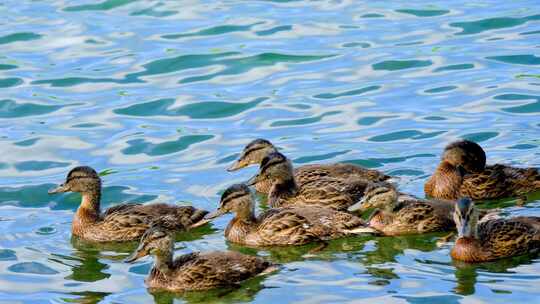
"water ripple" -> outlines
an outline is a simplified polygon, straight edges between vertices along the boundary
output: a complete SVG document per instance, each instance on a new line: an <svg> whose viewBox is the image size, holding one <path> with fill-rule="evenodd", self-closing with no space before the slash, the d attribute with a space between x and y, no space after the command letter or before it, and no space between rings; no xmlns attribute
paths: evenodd
<svg viewBox="0 0 540 304"><path fill-rule="evenodd" d="M315 162L347 162L378 169L397 177L401 191L423 197L423 183L439 162L445 144L460 137L481 141L490 162L539 167L540 148L538 114L540 110L538 59L539 10L535 1L516 2L426 1L417 3L387 2L282 0L262 1L194 1L79 0L23 1L0 5L0 45L4 48L0 58L0 174L0 302L104 302L133 303L208 302L300 303L309 302L371 303L388 302L524 302L538 297L540 264L536 257L525 257L472 266L453 262L449 256L450 244L436 246L442 234L399 237L355 237L330 242L326 248L315 252L313 247L251 249L224 242L223 231L231 217L222 217L206 227L177 236L176 254L200 250L229 249L259 255L284 265L279 273L248 281L235 289L183 294L149 293L143 282L151 260L132 266L120 262L137 244L99 246L71 238L71 220L81 198L77 193L47 195L47 190L63 181L70 167L87 164L98 170L103 179L102 208L125 202L178 202L214 211L222 191L232 183L243 182L257 170L256 166L232 173L224 171L253 138L268 138L297 165ZM492 203L515 215L538 214L540 195L532 194L526 207L514 207L515 200Z"/></svg>
<svg viewBox="0 0 540 304"><path fill-rule="evenodd" d="M465 22L460 22L450 23L450 26L462 28L461 32L457 33L457 35L467 35L476 34L497 29L508 28L515 27L526 23L530 21L536 21L540 20L540 15L534 15L520 18L505 17L493 18L489 18L475 21Z"/></svg>

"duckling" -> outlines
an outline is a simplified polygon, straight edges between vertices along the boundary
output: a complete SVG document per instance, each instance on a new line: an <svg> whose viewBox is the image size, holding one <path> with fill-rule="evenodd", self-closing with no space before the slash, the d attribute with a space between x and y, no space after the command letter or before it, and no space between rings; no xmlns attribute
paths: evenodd
<svg viewBox="0 0 540 304"><path fill-rule="evenodd" d="M155 256L155 263L145 281L149 288L155 290L164 290L176 292L202 290L206 290L214 288L232 286L257 275L263 275L277 270L277 266L260 258L230 251L216 251L203 253L195 252L183 255L173 259L174 250L173 232L160 224L155 222L144 234L137 249L124 261L131 263L150 254Z"/></svg>
<svg viewBox="0 0 540 304"><path fill-rule="evenodd" d="M369 226L379 231L385 235L392 236L454 230L455 226L451 215L453 207L452 203L441 201L420 199L416 197L398 192L396 188L392 185L387 183L376 183L368 186L364 195L361 201L349 207L348 211L364 211L371 208L377 208L372 214L368 221Z"/></svg>
<svg viewBox="0 0 540 304"><path fill-rule="evenodd" d="M259 172L246 183L249 185L254 185L263 180L268 180L273 182L268 195L268 204L274 208L293 205L314 205L322 207L327 207L335 210L346 211L349 206L359 201L363 194L366 187L370 182L364 179L353 178L341 179L329 177L321 177L317 179L311 180L299 185L294 177L292 163L282 154L278 152L272 152L263 158L260 167Z"/></svg>
<svg viewBox="0 0 540 304"><path fill-rule="evenodd" d="M457 260L468 262L485 262L513 256L522 255L531 252L537 252L540 248L540 217L528 216L521 216L507 219L501 218L478 221L479 216L474 204L469 198L462 198L455 204L454 219L458 232L458 237L451 251L451 257Z"/></svg>
<svg viewBox="0 0 540 304"><path fill-rule="evenodd" d="M353 164L339 163L331 164L314 164L304 165L294 169L294 173L297 183L301 185L309 181L317 179L321 177L330 177L343 179L344 178L355 177L372 181L381 181L389 179L391 177L379 171L365 168ZM277 148L269 141L264 139L255 139L246 146L239 157L226 171L232 172L251 165L260 164L265 156L273 152L278 152ZM257 191L261 193L268 193L272 185L272 181L260 179L254 186Z"/></svg>
<svg viewBox="0 0 540 304"><path fill-rule="evenodd" d="M124 241L138 240L146 230L151 222L166 215L173 215L177 220L171 223L171 228L178 231L202 225L209 222L203 218L209 212L189 206L177 206L160 203L147 205L137 204L123 204L112 207L101 213L100 207L101 191L101 180L95 170L86 166L80 166L71 170L68 174L65 182L54 189L49 190L49 194L68 192L79 192L82 196L82 201L74 216L72 224L72 234L84 240L97 242Z"/></svg>
<svg viewBox="0 0 540 304"><path fill-rule="evenodd" d="M374 232L374 230L366 227L363 221L354 215L326 208L314 206L307 208L297 207L299 206L270 209L265 211L257 217L254 211L254 200L248 187L244 184L235 184L230 187L222 194L218 210L208 215L207 219L215 218L224 214L233 212L235 216L228 225L225 231L225 236L230 242L253 246L294 245L301 245L313 242L335 239L349 235Z"/></svg>
<svg viewBox="0 0 540 304"><path fill-rule="evenodd" d="M540 171L535 168L516 168L500 164L486 165L486 156L484 151L477 143L467 140L459 140L445 147L440 163L434 173L425 184L424 188L426 195L434 198L455 200L460 197L466 196L476 200L496 199L500 198L521 196L527 193L540 190ZM464 176L460 175L456 169L460 166L465 170Z"/></svg>

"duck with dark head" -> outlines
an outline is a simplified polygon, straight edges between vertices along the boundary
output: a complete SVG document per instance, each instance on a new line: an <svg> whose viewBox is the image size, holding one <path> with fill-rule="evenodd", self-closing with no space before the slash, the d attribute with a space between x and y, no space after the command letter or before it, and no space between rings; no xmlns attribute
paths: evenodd
<svg viewBox="0 0 540 304"><path fill-rule="evenodd" d="M451 257L457 260L468 262L486 262L508 257L522 255L540 250L540 217L526 216L512 217L514 218L486 217L479 221L479 213L472 200L468 198L462 198L456 202L453 216L458 233L458 237L451 251Z"/></svg>
<svg viewBox="0 0 540 304"><path fill-rule="evenodd" d="M208 215L207 218L215 218L227 213L234 213L234 217L228 225L225 231L225 236L230 242L252 246L268 246L301 245L309 243L329 240L351 235L355 235L374 232L374 230L366 227L364 222L360 218L348 213L317 206L304 207L294 206L273 209L269 209L256 216L254 209L255 203L250 190L245 184L235 184L227 189L221 197L219 209Z"/></svg>
<svg viewBox="0 0 540 304"><path fill-rule="evenodd" d="M381 181L389 179L391 177L379 171L365 168L353 164L337 163L331 164L314 164L304 165L294 169L293 174L298 184L301 185L307 182L323 177L329 177L346 179L352 177L364 179L371 181ZM265 139L256 139L246 145L239 157L227 170L231 172L252 165L260 165L265 156L278 151L276 147L269 141ZM257 191L263 193L268 193L273 183L269 180L260 179L254 186Z"/></svg>
<svg viewBox="0 0 540 304"><path fill-rule="evenodd" d="M247 182L248 185L255 185L261 181L271 181L272 185L268 195L268 204L273 207L279 207L295 205L307 205L325 207L341 211L346 211L349 206L359 201L363 194L365 189L370 182L364 179L354 178L349 178L343 179L328 177L322 177L308 181L302 184L297 183L294 173L292 163L282 154L278 152L272 152L263 158L258 173Z"/></svg>
<svg viewBox="0 0 540 304"><path fill-rule="evenodd" d="M540 190L540 171L536 168L517 168L500 164L486 165L486 155L483 149L477 143L467 140L459 140L446 146L438 166L433 174L426 183L424 189L427 196L435 198L454 200L464 196L477 200L495 199L509 197L519 197L531 192Z"/></svg>
<svg viewBox="0 0 540 304"><path fill-rule="evenodd" d="M73 169L69 172L64 183L49 191L49 194L68 192L76 192L81 193L81 203L74 216L72 224L72 234L84 240L97 242L126 241L138 240L149 226L151 222L164 216L173 216L176 220L170 221L171 229L181 231L209 222L203 218L208 212L189 206L178 206L160 203L144 205L140 204L121 204L110 208L102 213L100 207L102 187L101 179L95 170L87 166L81 166Z"/></svg>
<svg viewBox="0 0 540 304"><path fill-rule="evenodd" d="M213 289L214 288L232 286L252 277L269 273L278 270L277 266L260 258L230 251L217 251L201 253L197 252L182 255L173 259L174 249L173 231L166 228L158 221L151 226L144 234L137 249L125 261L131 263L148 255L154 255L155 262L145 282L148 287L153 290L164 290L176 292Z"/></svg>

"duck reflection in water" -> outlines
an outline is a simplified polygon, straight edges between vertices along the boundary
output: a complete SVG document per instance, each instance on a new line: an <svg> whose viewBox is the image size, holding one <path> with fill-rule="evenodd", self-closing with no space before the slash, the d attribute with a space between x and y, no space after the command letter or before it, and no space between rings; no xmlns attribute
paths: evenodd
<svg viewBox="0 0 540 304"><path fill-rule="evenodd" d="M149 290L149 292L152 296L155 304L170 304L175 303L175 300L181 300L187 303L236 303L243 302L248 303L252 302L260 291L267 288L272 288L271 286L267 286L263 283L267 278L263 276L259 276L251 279L238 285L234 286L219 288L207 291L191 291L179 293L165 291Z"/></svg>
<svg viewBox="0 0 540 304"><path fill-rule="evenodd" d="M497 274L509 274L514 273L513 269L519 266L532 264L537 255L532 253L520 256L508 258L492 262L488 262L480 264L475 264L454 260L451 262L455 268L455 273L456 285L453 290L456 293L462 295L470 295L475 294L478 283L483 284L487 284L494 283L493 276ZM498 290L498 292L504 292L504 290Z"/></svg>

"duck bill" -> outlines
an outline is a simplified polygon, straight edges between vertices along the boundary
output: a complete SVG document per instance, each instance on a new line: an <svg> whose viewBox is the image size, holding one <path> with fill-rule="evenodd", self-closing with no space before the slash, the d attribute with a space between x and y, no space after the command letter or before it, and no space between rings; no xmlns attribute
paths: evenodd
<svg viewBox="0 0 540 304"><path fill-rule="evenodd" d="M146 249L145 251L140 245L132 254L125 259L124 258L124 262L128 263L132 263L141 258L147 255Z"/></svg>
<svg viewBox="0 0 540 304"><path fill-rule="evenodd" d="M464 221L461 226L458 226L457 229L458 233L458 237L466 237L470 236L469 230L468 223L467 221Z"/></svg>
<svg viewBox="0 0 540 304"><path fill-rule="evenodd" d="M243 168L247 166L247 164L241 162L240 160L241 159L237 160L228 168L227 169L228 172L232 172Z"/></svg>
<svg viewBox="0 0 540 304"><path fill-rule="evenodd" d="M350 206L349 206L347 210L350 212L364 211L364 207L363 205L365 201L365 198L362 198L361 200L354 204Z"/></svg>
<svg viewBox="0 0 540 304"><path fill-rule="evenodd" d="M223 211L225 210L219 209L215 211L206 215L205 218L207 220L209 220L214 219L223 215L227 212Z"/></svg>
<svg viewBox="0 0 540 304"><path fill-rule="evenodd" d="M48 194L52 194L68 192L69 191L68 187L64 184L62 184L58 186L49 190L48 189Z"/></svg>

